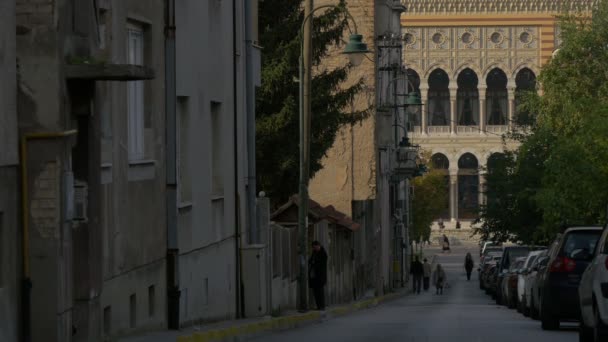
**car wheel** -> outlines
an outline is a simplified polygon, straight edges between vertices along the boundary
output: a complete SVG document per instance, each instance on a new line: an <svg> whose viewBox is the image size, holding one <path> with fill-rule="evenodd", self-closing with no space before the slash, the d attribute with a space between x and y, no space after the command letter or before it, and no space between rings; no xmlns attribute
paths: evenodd
<svg viewBox="0 0 608 342"><path fill-rule="evenodd" d="M583 320L581 319L579 327L579 342L594 342L594 333L593 329L590 328L585 325Z"/></svg>
<svg viewBox="0 0 608 342"><path fill-rule="evenodd" d="M608 339L608 326L602 322L599 312L598 307L594 305L594 323L593 332L594 340L595 342L602 341L607 341Z"/></svg>
<svg viewBox="0 0 608 342"><path fill-rule="evenodd" d="M543 330L558 330L560 325L559 319L558 319L550 313L547 309L543 308L543 300L541 297L540 310L540 314L541 326Z"/></svg>
<svg viewBox="0 0 608 342"><path fill-rule="evenodd" d="M530 312L530 317L534 320L538 320L538 310L536 309L535 302L533 294L531 297Z"/></svg>

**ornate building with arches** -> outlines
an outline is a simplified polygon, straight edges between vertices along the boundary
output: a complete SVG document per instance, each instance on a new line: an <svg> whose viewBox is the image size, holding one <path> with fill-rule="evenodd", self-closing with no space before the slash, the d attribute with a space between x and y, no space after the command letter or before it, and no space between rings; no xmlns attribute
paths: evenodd
<svg viewBox="0 0 608 342"><path fill-rule="evenodd" d="M409 112L406 121L411 141L432 154L432 164L445 171L450 193L446 209L438 222L447 227L454 227L458 221L463 228L470 227L475 211L484 199L481 190L484 185L483 171L492 155L503 151L502 135L513 127L517 113L518 96L523 91L536 89L536 77L560 44L556 15L571 10L590 12L596 1L590 0L567 1L563 0L408 0L403 2L408 8L401 18L403 54L411 87L420 94L423 102L421 110Z"/></svg>

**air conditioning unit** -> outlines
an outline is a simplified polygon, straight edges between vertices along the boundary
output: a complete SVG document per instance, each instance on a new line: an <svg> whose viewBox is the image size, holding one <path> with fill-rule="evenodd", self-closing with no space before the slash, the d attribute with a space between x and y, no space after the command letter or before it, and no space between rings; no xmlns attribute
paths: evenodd
<svg viewBox="0 0 608 342"><path fill-rule="evenodd" d="M268 297L269 289L267 259L267 247L264 245L250 245L242 248L242 262L244 295L245 313L247 318L260 317L269 314L268 305Z"/></svg>
<svg viewBox="0 0 608 342"><path fill-rule="evenodd" d="M83 222L88 222L87 210L88 212L88 186L86 182L76 180L74 183L74 198L73 219L74 221Z"/></svg>

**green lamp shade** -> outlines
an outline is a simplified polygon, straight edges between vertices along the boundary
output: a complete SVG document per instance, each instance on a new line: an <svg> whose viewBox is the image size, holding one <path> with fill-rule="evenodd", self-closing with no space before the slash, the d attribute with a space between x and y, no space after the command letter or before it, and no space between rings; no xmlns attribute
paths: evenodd
<svg viewBox="0 0 608 342"><path fill-rule="evenodd" d="M344 54L348 55L350 62L355 66L359 65L362 61L365 53L368 53L369 51L366 44L362 42L363 36L359 34L351 34L348 43L345 48L343 52Z"/></svg>
<svg viewBox="0 0 608 342"><path fill-rule="evenodd" d="M405 104L409 106L421 106L422 104L421 98L419 94L415 92L413 92L408 94L406 99Z"/></svg>

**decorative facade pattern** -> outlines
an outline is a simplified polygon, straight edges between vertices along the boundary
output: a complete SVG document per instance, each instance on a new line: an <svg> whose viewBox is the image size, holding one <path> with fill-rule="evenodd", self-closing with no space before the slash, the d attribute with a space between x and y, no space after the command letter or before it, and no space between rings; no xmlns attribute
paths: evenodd
<svg viewBox="0 0 608 342"><path fill-rule="evenodd" d="M487 13L536 13L559 12L568 10L587 11L591 11L597 3L597 0L402 0L403 5L406 5L408 14L454 14Z"/></svg>

